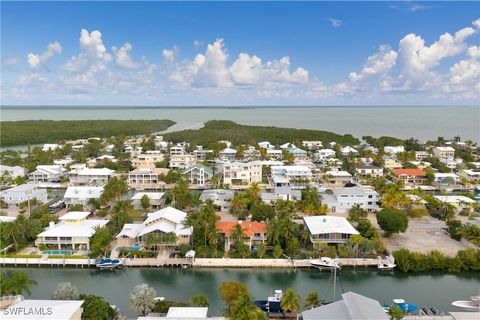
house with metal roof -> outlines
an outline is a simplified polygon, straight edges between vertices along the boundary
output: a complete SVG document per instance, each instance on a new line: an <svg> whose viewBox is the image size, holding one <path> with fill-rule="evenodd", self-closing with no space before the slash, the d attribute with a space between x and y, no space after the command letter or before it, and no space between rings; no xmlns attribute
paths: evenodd
<svg viewBox="0 0 480 320"><path fill-rule="evenodd" d="M83 311L82 306L84 302L83 300L41 300L25 299L20 295L15 296L1 297L4 298L11 298L9 299L2 299L2 302L4 309L0 311L0 318L7 320L61 320L81 320Z"/></svg>
<svg viewBox="0 0 480 320"><path fill-rule="evenodd" d="M200 163L197 163L190 166L186 169L182 173L187 176L190 184L202 186L205 186L211 179L213 175L213 169L210 168Z"/></svg>
<svg viewBox="0 0 480 320"><path fill-rule="evenodd" d="M321 242L328 243L347 243L350 236L360 233L350 224L346 218L333 216L306 216L302 218L310 234L310 241L313 243Z"/></svg>
<svg viewBox="0 0 480 320"><path fill-rule="evenodd" d="M67 208L76 205L81 205L85 209L89 207L89 201L93 199L94 200L98 200L103 192L104 188L103 186L96 187L82 186L69 186L64 194L65 204Z"/></svg>

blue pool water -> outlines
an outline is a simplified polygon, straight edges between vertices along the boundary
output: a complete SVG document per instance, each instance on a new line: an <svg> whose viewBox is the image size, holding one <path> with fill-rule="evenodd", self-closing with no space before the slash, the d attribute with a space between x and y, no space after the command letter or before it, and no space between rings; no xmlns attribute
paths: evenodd
<svg viewBox="0 0 480 320"><path fill-rule="evenodd" d="M42 251L42 253L50 255L69 255L73 254L73 251L71 250L44 250L46 251Z"/></svg>

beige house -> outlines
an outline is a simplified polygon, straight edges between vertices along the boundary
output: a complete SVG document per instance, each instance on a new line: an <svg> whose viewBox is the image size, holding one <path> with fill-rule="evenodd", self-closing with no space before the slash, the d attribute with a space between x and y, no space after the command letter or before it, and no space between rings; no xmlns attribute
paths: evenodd
<svg viewBox="0 0 480 320"><path fill-rule="evenodd" d="M192 165L196 163L196 156L192 154L188 154L184 153L185 154L174 154L170 156L169 165L170 169L185 169Z"/></svg>
<svg viewBox="0 0 480 320"><path fill-rule="evenodd" d="M161 179L161 175L166 175L170 169L163 168L159 168L143 167L134 170L129 173L127 181L129 187L136 190L156 190L163 189L165 183Z"/></svg>
<svg viewBox="0 0 480 320"><path fill-rule="evenodd" d="M259 183L262 181L262 166L260 162L228 162L223 164L223 183L233 186L240 185L248 186L249 185L256 182Z"/></svg>
<svg viewBox="0 0 480 320"><path fill-rule="evenodd" d="M445 159L450 158L454 158L455 154L455 149L452 147L434 147L432 150L433 155L437 158L443 158Z"/></svg>
<svg viewBox="0 0 480 320"><path fill-rule="evenodd" d="M155 168L155 163L160 162L164 160L164 155L160 153L156 154L141 154L134 156L131 160L132 165L136 168L142 167L146 167Z"/></svg>

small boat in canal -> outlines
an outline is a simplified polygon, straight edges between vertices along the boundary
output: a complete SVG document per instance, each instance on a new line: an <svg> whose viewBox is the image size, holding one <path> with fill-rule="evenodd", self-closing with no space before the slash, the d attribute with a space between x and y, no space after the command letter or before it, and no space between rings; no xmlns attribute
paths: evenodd
<svg viewBox="0 0 480 320"><path fill-rule="evenodd" d="M104 258L97 261L96 266L97 268L102 269L120 269L124 268L124 267L123 263L120 260L116 259L112 259Z"/></svg>
<svg viewBox="0 0 480 320"><path fill-rule="evenodd" d="M267 298L267 300L256 300L252 303L256 306L260 308L260 309L269 313L282 313L281 306L280 306L283 295L283 294L282 290L274 290L274 295Z"/></svg>
<svg viewBox="0 0 480 320"><path fill-rule="evenodd" d="M387 258L386 256L386 261L383 261L379 259L378 265L377 266L378 270L383 271L391 271L396 267L395 260L393 256L388 256Z"/></svg>
<svg viewBox="0 0 480 320"><path fill-rule="evenodd" d="M417 305L410 304L408 303L403 299L393 299L393 303L397 305L400 309L406 313L410 313L418 309Z"/></svg>
<svg viewBox="0 0 480 320"><path fill-rule="evenodd" d="M473 296L469 298L471 299L469 300L463 300L455 301L451 303L452 305L465 311L467 311L480 312L480 296Z"/></svg>
<svg viewBox="0 0 480 320"><path fill-rule="evenodd" d="M328 257L322 257L319 259L310 260L310 265L321 270L326 270L341 269L341 268L340 264L333 259Z"/></svg>

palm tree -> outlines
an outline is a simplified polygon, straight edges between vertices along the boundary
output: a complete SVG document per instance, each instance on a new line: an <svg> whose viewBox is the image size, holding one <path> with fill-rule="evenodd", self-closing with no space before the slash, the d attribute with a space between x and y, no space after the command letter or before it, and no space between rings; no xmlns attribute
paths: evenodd
<svg viewBox="0 0 480 320"><path fill-rule="evenodd" d="M301 297L294 289L290 288L288 289L287 289L283 296L280 304L282 309L283 313L289 313L291 316L296 314L300 307L300 303Z"/></svg>
<svg viewBox="0 0 480 320"><path fill-rule="evenodd" d="M260 188L258 183L252 183L250 187L247 190L247 191L251 196L253 198L260 198L261 192Z"/></svg>
<svg viewBox="0 0 480 320"><path fill-rule="evenodd" d="M228 311L228 315L229 319L234 320L246 320L244 319L253 320L264 320L267 318L265 313L260 309L253 304L251 296L247 293L241 293L232 303L232 304Z"/></svg>
<svg viewBox="0 0 480 320"><path fill-rule="evenodd" d="M17 246L17 238L20 237L18 228L17 227L15 222L11 222L7 223L2 223L2 235L4 239L12 239L12 240L14 244L16 248Z"/></svg>
<svg viewBox="0 0 480 320"><path fill-rule="evenodd" d="M30 285L37 285L37 282L29 277L27 273L23 271L13 271L9 274L4 273L2 275L2 282L4 282L4 287L7 294L14 295L20 295L24 293L24 292L29 295L31 294Z"/></svg>
<svg viewBox="0 0 480 320"><path fill-rule="evenodd" d="M317 307L321 305L321 301L320 301L318 292L317 291L313 291L309 293L308 293L305 299L305 301L304 308L308 309L310 308Z"/></svg>

